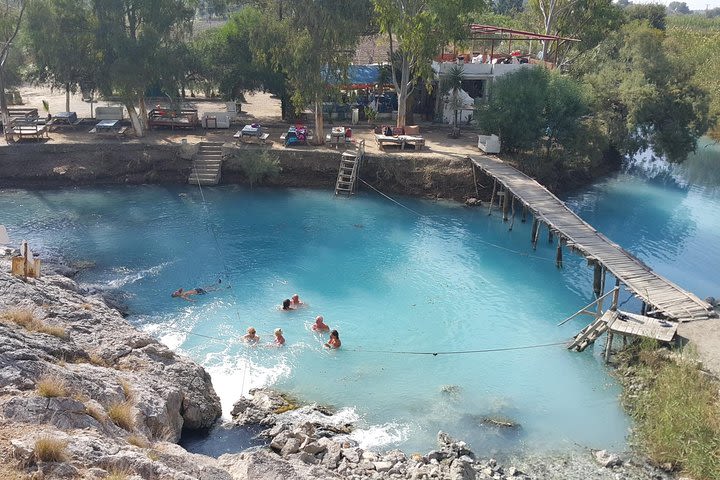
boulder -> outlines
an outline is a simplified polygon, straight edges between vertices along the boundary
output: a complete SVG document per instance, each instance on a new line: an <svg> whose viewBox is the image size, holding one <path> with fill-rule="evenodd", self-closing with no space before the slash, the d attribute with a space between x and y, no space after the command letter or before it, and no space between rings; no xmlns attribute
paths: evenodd
<svg viewBox="0 0 720 480"><path fill-rule="evenodd" d="M594 453L594 456L597 463L603 467L610 468L621 465L622 463L621 459L616 455L612 454L605 450L599 450Z"/></svg>

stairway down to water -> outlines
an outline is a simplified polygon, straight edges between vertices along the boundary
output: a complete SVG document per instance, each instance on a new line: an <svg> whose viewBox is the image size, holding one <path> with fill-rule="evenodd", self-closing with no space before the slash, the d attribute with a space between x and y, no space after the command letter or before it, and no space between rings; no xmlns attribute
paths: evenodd
<svg viewBox="0 0 720 480"><path fill-rule="evenodd" d="M189 184L210 185L217 185L221 177L222 155L222 143L218 142L201 142L198 151L194 156L192 169L188 181Z"/></svg>
<svg viewBox="0 0 720 480"><path fill-rule="evenodd" d="M358 145L356 150L352 151L346 151L342 153L335 191L335 195L344 194L348 196L352 195L356 189L358 171L364 155L364 139Z"/></svg>

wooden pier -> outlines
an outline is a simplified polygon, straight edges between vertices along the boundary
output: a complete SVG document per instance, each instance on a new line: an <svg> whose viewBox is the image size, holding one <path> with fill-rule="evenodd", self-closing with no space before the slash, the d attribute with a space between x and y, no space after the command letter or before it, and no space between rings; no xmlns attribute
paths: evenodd
<svg viewBox="0 0 720 480"><path fill-rule="evenodd" d="M712 307L707 303L656 273L648 266L600 233L568 208L563 202L536 181L502 161L488 156L480 156L470 159L472 163L495 181L490 207L491 212L496 195L502 199L503 219L514 221L516 200L521 203L524 222L526 210L534 215L531 241L536 245L541 224L547 225L550 238L557 237L557 262L560 267L562 263L562 248L565 246L584 255L595 268L594 287L596 295L600 296L604 289L605 270L611 273L616 277L616 285L621 284L644 302L643 313L650 315L661 315L666 318L680 322L706 319L717 316ZM502 192L498 191L498 186L504 188Z"/></svg>

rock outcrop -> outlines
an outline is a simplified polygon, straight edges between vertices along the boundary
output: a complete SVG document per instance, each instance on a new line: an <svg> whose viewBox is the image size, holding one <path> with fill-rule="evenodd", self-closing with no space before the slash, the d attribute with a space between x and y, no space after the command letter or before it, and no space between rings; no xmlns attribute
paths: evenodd
<svg viewBox="0 0 720 480"><path fill-rule="evenodd" d="M38 439L48 436L65 445L68 459L77 459L75 470L91 468L144 471L143 478L159 478L172 471L192 479L203 463L179 457L173 445L180 437L183 428L201 429L210 427L221 414L220 402L206 371L187 358L179 356L150 336L135 329L98 296L85 296L78 284L68 278L56 275L23 281L8 274L9 266L6 260L0 260L0 422L20 435L12 438L14 454L22 465L35 465L33 446ZM167 455L178 468L156 464L134 443L143 446L154 444L159 456ZM68 478L83 475L67 471ZM225 474L209 478L231 478ZM49 467L37 466L46 474Z"/></svg>
<svg viewBox="0 0 720 480"><path fill-rule="evenodd" d="M603 451L596 454L599 469L589 452L582 459L546 458L505 467L491 458L479 459L465 443L439 432L437 449L425 454L407 455L401 451L375 452L362 449L350 436L354 427L326 408L303 404L270 390L259 390L237 402L232 412L236 425L263 425L268 447L223 455L218 459L190 453L175 444L183 428L207 428L220 416L220 403L207 373L192 361L178 355L128 323L102 299L102 292L85 292L70 278L52 274L39 279L23 281L8 274L8 260L0 258L0 478L67 479L97 479L109 477L126 479L211 480L440 479L453 480L555 478L639 479L663 477Z"/></svg>

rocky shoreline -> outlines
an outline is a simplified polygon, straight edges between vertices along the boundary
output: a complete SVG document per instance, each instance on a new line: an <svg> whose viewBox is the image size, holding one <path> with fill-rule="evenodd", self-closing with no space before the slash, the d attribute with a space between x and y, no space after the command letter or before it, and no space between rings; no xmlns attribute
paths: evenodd
<svg viewBox="0 0 720 480"><path fill-rule="evenodd" d="M326 409L311 405L300 406L276 392L260 390L234 404L233 423L238 426L261 425L268 447L258 447L214 458L188 452L176 444L183 429L205 429L213 425L221 415L220 404L207 371L188 359L178 355L145 333L139 332L101 298L102 291L87 292L71 279L54 273L26 281L9 275L9 257L0 257L0 478L35 478L208 479L454 479L617 479L652 479L670 478L641 461L602 452L580 451L552 457L522 458L504 467L492 458L480 458L464 443L439 432L437 449L420 456L395 450L381 453L363 450L348 436L354 425L343 424ZM43 442L53 441L59 450L55 456L46 456Z"/></svg>

